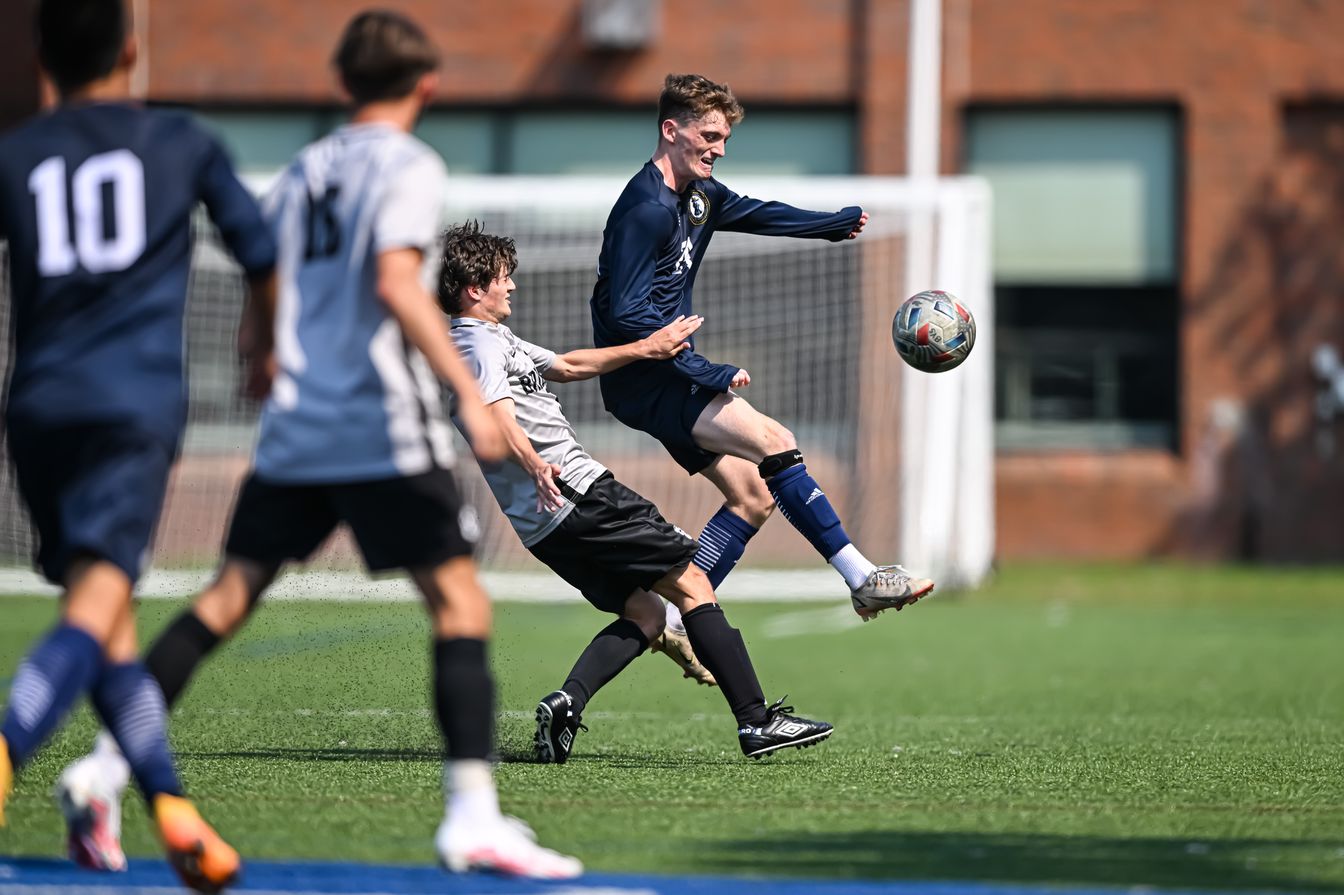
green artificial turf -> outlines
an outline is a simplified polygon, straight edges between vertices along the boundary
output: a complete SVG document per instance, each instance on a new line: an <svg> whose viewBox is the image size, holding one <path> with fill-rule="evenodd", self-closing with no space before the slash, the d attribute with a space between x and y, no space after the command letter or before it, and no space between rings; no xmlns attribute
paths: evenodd
<svg viewBox="0 0 1344 895"><path fill-rule="evenodd" d="M743 630L768 696L788 695L800 714L834 722L836 736L818 747L751 762L739 753L732 720L718 691L693 686L662 656L643 656L593 700L568 765L531 764L532 711L538 698L556 687L605 617L585 605L499 604L492 657L499 684L500 791L505 809L530 821L546 844L580 856L593 870L1323 890L1344 889L1344 570L1044 566L1011 566L975 594L943 594L867 625L858 624L844 601L726 605L730 620ZM427 626L415 604L275 602L207 664L172 716L172 735L186 783L206 814L247 857L429 863L432 831L442 811L438 734L429 707ZM87 708L21 775L0 840L0 855L60 855L60 822L47 793L62 764L82 751L94 730ZM55 616L52 600L0 597L0 679ZM156 852L140 804L128 800L125 844L132 855ZM156 632L184 603L150 600L141 606L142 628Z"/></svg>

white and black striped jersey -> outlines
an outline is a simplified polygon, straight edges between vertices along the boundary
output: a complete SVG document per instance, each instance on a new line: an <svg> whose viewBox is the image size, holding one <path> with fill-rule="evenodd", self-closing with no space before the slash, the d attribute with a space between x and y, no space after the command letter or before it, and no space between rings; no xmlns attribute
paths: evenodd
<svg viewBox="0 0 1344 895"><path fill-rule="evenodd" d="M561 468L560 480L578 494L586 494L591 483L607 470L590 456L577 439L577 435L542 375L555 361L555 352L520 339L507 326L461 316L452 320L452 333L459 352L474 374L486 405L508 398L513 400L516 420L539 456ZM537 510L537 493L531 476L513 461L483 465L482 470L494 496L525 546L532 546L551 532L573 508L567 500L557 511Z"/></svg>
<svg viewBox="0 0 1344 895"><path fill-rule="evenodd" d="M445 196L446 170L438 155L418 139L386 124L351 124L301 150L265 201L265 211L277 238L279 299L276 326L276 356L281 369L264 410L255 464L260 478L281 483L341 483L419 474L433 467L450 467L454 459L440 385L423 356L406 341L398 323L376 293L379 253L412 247L425 253L425 287L432 288L434 258Z"/></svg>

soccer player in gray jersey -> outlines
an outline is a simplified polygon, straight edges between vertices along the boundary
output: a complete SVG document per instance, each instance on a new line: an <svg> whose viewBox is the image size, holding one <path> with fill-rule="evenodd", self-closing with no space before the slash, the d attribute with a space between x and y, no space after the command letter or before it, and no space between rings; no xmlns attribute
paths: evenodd
<svg viewBox="0 0 1344 895"><path fill-rule="evenodd" d="M348 524L370 571L405 569L425 599L433 630L434 709L445 743L446 811L434 841L441 862L452 871L483 869L538 878L571 878L583 872L579 861L538 846L524 825L500 814L492 773L494 690L486 653L492 613L472 560L475 520L460 498L452 476L451 432L444 416L440 379L453 389L467 437L481 461L502 460L505 448L498 425L483 405L474 379L458 355L430 289L447 179L441 159L409 133L437 86L438 51L416 24L396 13L377 11L360 14L347 26L335 56L336 68L355 105L350 123L299 152L264 204L277 241L279 292L275 346L279 369L262 418L253 472L242 486L226 541L224 562L213 584L159 636L147 661L171 705L205 655L240 627L286 562L308 558L341 521ZM98 752L84 761L110 761Z"/></svg>
<svg viewBox="0 0 1344 895"><path fill-rule="evenodd" d="M585 451L546 382L588 379L638 360L669 359L684 351L701 318L680 318L635 343L558 354L520 339L508 327L517 258L513 240L483 233L474 221L450 230L444 240L438 299L453 319L452 335L508 445L510 464L481 464L490 489L526 547L599 609L618 615L583 651L561 688L543 698L537 708L536 750L540 761L560 763L567 759L585 707L596 692L635 659L664 628L663 596L681 609L691 646L718 682L738 725L739 745L753 759L788 746L803 747L828 738L832 725L794 716L782 700L768 706L739 631L729 625L705 573L693 563L697 542L667 521L650 502L624 486Z"/></svg>

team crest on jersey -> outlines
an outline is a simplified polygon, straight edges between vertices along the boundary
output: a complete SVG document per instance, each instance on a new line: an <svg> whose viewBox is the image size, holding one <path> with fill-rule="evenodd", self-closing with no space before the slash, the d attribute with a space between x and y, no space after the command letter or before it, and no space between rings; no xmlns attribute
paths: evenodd
<svg viewBox="0 0 1344 895"><path fill-rule="evenodd" d="M705 193L698 188L692 190L687 201L688 216L691 223L696 226L701 226L707 221L710 208L710 203Z"/></svg>

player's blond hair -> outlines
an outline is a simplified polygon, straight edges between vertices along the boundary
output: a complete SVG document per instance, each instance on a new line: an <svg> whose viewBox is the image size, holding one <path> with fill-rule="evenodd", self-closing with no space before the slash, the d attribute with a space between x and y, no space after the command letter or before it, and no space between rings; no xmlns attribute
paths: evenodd
<svg viewBox="0 0 1344 895"><path fill-rule="evenodd" d="M683 124L701 118L715 111L721 112L730 126L734 126L744 118L744 110L728 85L716 83L698 74L669 74L665 79L658 106L658 120L660 129L663 121L671 119Z"/></svg>

